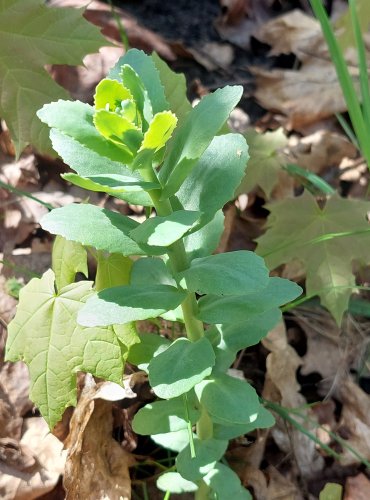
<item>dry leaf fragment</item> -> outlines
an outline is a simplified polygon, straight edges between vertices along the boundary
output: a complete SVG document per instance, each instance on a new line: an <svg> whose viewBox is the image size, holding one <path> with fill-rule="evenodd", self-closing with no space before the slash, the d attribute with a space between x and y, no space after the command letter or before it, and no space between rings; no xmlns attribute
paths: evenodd
<svg viewBox="0 0 370 500"><path fill-rule="evenodd" d="M317 174L320 174L331 166L339 166L344 157L351 158L357 157L357 148L350 142L344 136L327 130L321 129L314 133L300 139L294 144L290 140L288 157L291 162L296 163L300 166Z"/></svg>
<svg viewBox="0 0 370 500"><path fill-rule="evenodd" d="M270 7L272 2L271 0L220 0L220 4L222 9L222 15L215 21L215 26L221 38L227 40L244 49L249 49L250 45L250 39L254 34L260 24L268 20L271 16L271 11Z"/></svg>
<svg viewBox="0 0 370 500"><path fill-rule="evenodd" d="M60 476L63 472L65 457L65 453L61 451L63 446L56 437L50 434L49 429L43 418L39 417L25 419L24 424L26 430L21 440L19 445L13 444L13 456L15 463L6 464L0 461L0 493L2 500L33 500L53 490ZM11 451L10 444L8 441L8 455Z"/></svg>
<svg viewBox="0 0 370 500"><path fill-rule="evenodd" d="M266 109L280 112L288 116L286 126L289 130L301 128L328 117L336 113L340 113L346 111L346 105L336 75L334 67L328 63L327 65L303 66L299 71L278 69L269 71L254 67L249 70L255 75L257 88L254 94L259 103Z"/></svg>
<svg viewBox="0 0 370 500"><path fill-rule="evenodd" d="M338 433L342 429L346 429L346 442L360 455L370 461L370 396L367 394L356 384L349 378L338 384L338 397L343 405L342 413L338 427ZM341 464L346 465L359 463L359 459L347 448L343 446L343 451L341 455Z"/></svg>
<svg viewBox="0 0 370 500"><path fill-rule="evenodd" d="M285 324L281 322L274 328L262 342L265 347L271 351L267 358L266 363L267 372L263 394L266 399L272 401L289 408L302 407L306 402L300 391L300 386L296 379L296 371L302 363L301 359L293 348L288 344L286 335ZM299 469L303 477L311 477L324 467L324 462L315 447L315 443L304 434L293 427L287 432L287 427L281 419L277 419L277 425L270 431L277 445L286 453L293 452ZM305 422L295 415L294 417L302 426L306 426Z"/></svg>
<svg viewBox="0 0 370 500"><path fill-rule="evenodd" d="M295 9L264 24L256 31L254 35L258 40L271 46L269 55L272 56L283 54L294 54L298 56L301 61L315 53L316 45L323 46L322 34L319 23L312 17L305 14L300 9Z"/></svg>
<svg viewBox="0 0 370 500"><path fill-rule="evenodd" d="M346 481L345 490L344 500L368 500L370 497L370 482L368 478L362 473L361 473L356 476L352 477L348 477Z"/></svg>
<svg viewBox="0 0 370 500"><path fill-rule="evenodd" d="M131 486L128 466L133 465L133 457L121 447L112 437L113 418L112 413L112 402L94 398L98 387L92 386L84 389L74 413L70 422L70 433L65 444L68 449L68 453L64 481L64 485L67 492L66 498L72 500L79 498L85 500L129 500L131 496Z"/></svg>

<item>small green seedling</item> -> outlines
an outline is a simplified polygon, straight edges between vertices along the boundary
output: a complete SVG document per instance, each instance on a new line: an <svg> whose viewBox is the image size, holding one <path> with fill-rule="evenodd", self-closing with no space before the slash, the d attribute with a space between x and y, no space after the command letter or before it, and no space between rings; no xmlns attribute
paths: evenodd
<svg viewBox="0 0 370 500"><path fill-rule="evenodd" d="M17 313L9 328L6 359L14 361L21 359L28 364L32 382L31 396L51 428L59 421L66 407L76 404L76 372L83 371L121 384L125 360L147 372L150 384L158 400L141 408L133 420L134 431L178 452L175 471L164 473L156 483L162 491L178 493L194 490L197 499L251 499L235 472L220 462L231 439L256 429L272 426L274 419L262 405L254 388L244 380L232 376L228 371L239 350L258 343L281 318L279 307L300 295L301 288L287 280L270 276L262 258L247 250L213 255L223 231L223 206L231 199L243 176L248 158L248 147L242 135L231 133L218 135L242 95L242 87L228 86L204 97L194 109L186 99L184 77L174 73L155 55L149 56L137 50L130 50L97 86L94 107L80 102L59 101L44 106L37 115L49 126L53 148L75 172L62 176L68 181L86 189L105 193L130 203L145 206L150 217L141 224L127 216L89 204L74 204L53 210L42 218L41 226L57 236L53 254L53 267L40 278L33 278L21 291ZM158 317L182 323L187 336L170 339L151 333L136 333L135 322ZM74 280L77 272L87 275L86 246L97 256L97 274L95 282Z"/></svg>

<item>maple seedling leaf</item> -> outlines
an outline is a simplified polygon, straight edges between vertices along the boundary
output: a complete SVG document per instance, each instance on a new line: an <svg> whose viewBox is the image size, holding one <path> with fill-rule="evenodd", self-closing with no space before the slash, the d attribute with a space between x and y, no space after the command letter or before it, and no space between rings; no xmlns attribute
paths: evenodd
<svg viewBox="0 0 370 500"><path fill-rule="evenodd" d="M32 143L40 152L51 151L48 128L36 117L36 111L49 102L69 98L68 93L53 80L45 69L45 65L57 64L80 65L85 54L97 52L101 46L111 45L101 34L98 28L88 22L82 17L83 9L47 7L42 0L1 0L0 5L0 79L2 83L0 90L0 115L6 122L14 141L17 157L28 143Z"/></svg>
<svg viewBox="0 0 370 500"><path fill-rule="evenodd" d="M264 192L267 198L269 198L274 187L279 181L281 175L285 181L287 175L281 168L287 162L280 151L287 145L288 140L284 133L283 129L280 128L274 131L262 134L252 130L246 132L245 135L249 148L250 157L244 178L236 193L249 193L254 187L259 186Z"/></svg>
<svg viewBox="0 0 370 500"><path fill-rule="evenodd" d="M267 231L258 241L257 253L264 258L269 268L273 269L282 264L295 260L301 261L306 271L306 290L307 296L318 295L323 305L328 309L339 324L346 309L355 284L355 279L352 267L354 261L363 261L369 264L370 228L366 215L370 208L370 202L358 200L341 198L337 194L328 199L324 207L320 208L315 199L308 191L295 199L288 199L265 205L270 212L267 222Z"/></svg>
<svg viewBox="0 0 370 500"><path fill-rule="evenodd" d="M85 328L77 325L77 314L92 292L92 282L84 281L71 284L61 289L59 293L55 293L55 276L53 270L49 270L40 278L33 278L20 292L20 300L15 317L9 325L6 359L10 361L23 360L29 367L31 382L30 396L51 428L59 421L65 408L76 405L76 372L81 371L88 372L98 377L118 383L122 382L124 363L127 352L125 344L137 342L134 334L124 325L104 327Z"/></svg>

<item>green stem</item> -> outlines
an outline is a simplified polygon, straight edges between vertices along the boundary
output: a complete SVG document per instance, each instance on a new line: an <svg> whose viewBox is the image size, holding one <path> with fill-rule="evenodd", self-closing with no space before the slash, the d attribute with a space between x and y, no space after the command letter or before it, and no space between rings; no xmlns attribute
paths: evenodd
<svg viewBox="0 0 370 500"><path fill-rule="evenodd" d="M197 308L197 301L194 293L188 293L186 298L181 304L187 336L190 341L196 341L204 336L204 332L203 323L196 318ZM174 273L180 272L188 268L190 263L182 240L178 240L169 247L168 255L170 264ZM208 439L212 437L213 433L213 423L206 410L202 406L201 411L201 416L197 424L197 435L199 439ZM161 200L161 190L152 190L148 192L152 200L158 216L165 216L170 215L173 211L171 204L169 200ZM142 177L149 182L158 182L157 176L151 164L148 164L140 170ZM209 488L203 481L200 481L198 490L195 495L195 500L207 500L208 496Z"/></svg>

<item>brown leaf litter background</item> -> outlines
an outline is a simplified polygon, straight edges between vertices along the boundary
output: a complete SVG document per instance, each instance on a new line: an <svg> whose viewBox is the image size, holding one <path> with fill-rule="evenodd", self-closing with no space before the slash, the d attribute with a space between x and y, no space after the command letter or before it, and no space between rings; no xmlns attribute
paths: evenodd
<svg viewBox="0 0 370 500"><path fill-rule="evenodd" d="M130 45L150 53L154 50L176 70L186 72L191 99L196 99L220 86L241 83L245 88L243 100L230 119L231 127L241 132L258 131L270 145L269 160L260 156L259 163L266 163L266 175L239 192L236 201L225 207L225 232L218 250L255 249L255 239L262 234L267 213L262 206L268 197L273 200L294 196L300 189L299 183L280 170L289 161L320 175L336 189L345 189L346 196L366 197L368 181L367 170L356 149L343 134L333 115L347 110L317 21L312 18L306 1L250 0L206 0L202 2L118 1L115 10L123 25ZM260 430L231 442L227 454L228 461L257 500L315 500L328 482L342 484L344 500L366 500L370 498L370 479L363 460L370 461L369 324L366 318L348 314L340 330L322 308L302 305L285 313L285 322L278 325L261 344L241 352L232 369L249 380L267 401L300 411L290 415L304 428L336 453L340 459L334 459L304 433L278 415L273 429ZM119 499L142 498L142 484L146 483L150 500L164 497L155 487L155 480L162 471L155 463L166 455L149 439L136 436L131 429L131 420L137 409L153 398L145 376L127 371L131 376L125 390L80 374L78 407L65 412L64 418L51 433L28 397L29 385L27 369L22 363L5 363L0 361L0 497L5 500L56 499ZM10 293L9 280L15 278L21 285L50 267L52 238L40 229L37 222L48 209L35 201L0 188L0 346L3 353L7 325L14 315L17 300ZM86 192L62 181L59 174L68 169L60 160L44 157L29 148L16 162L6 126L2 121L0 137L0 180L56 207L85 200ZM49 69L53 77L77 99L90 102L95 87L123 52L120 32L109 5L95 0L88 4L84 17L100 27L113 46L103 48L96 54L86 56L83 67L55 66ZM118 200L93 192L89 201L141 219L142 212ZM303 277L301 265L292 263L277 271L283 276L300 281ZM85 7L86 0L51 0L49 5ZM354 51L349 49L345 56L354 79L358 76ZM346 6L343 0L333 0L333 16L341 16ZM272 147L267 135L277 131L287 138ZM368 272L363 268L363 281L368 282Z"/></svg>

